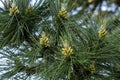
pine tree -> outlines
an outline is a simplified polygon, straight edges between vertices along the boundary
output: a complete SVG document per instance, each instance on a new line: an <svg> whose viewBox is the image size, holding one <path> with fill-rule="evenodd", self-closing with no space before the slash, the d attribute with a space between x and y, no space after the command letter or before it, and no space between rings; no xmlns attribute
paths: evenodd
<svg viewBox="0 0 120 80"><path fill-rule="evenodd" d="M108 14L103 17L102 14L98 15L92 14L96 7L104 1L102 0L95 2L95 0L90 0L86 1L84 6L82 5L84 7L80 14L76 15L72 15L72 10L78 6L72 5L78 3L84 3L84 0L78 0L74 1L66 0L37 0L33 5L30 0L7 0L3 1L1 0L4 6L0 8L0 65L0 69L1 73L0 76L0 80L119 80L120 78L120 24L119 15ZM90 13L86 13L86 9L85 5L93 3L95 6Z"/></svg>

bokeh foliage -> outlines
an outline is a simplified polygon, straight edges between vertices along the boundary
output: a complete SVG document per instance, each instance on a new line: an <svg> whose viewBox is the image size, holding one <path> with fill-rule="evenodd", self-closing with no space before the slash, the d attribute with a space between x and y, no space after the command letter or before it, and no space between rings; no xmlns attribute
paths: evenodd
<svg viewBox="0 0 120 80"><path fill-rule="evenodd" d="M103 0L92 0L92 2L81 0L36 0L35 4L31 4L31 0L1 0L4 6L0 8L0 52L1 56L0 57L1 61L0 66L0 72L1 70L0 79L3 80L7 79L16 80L73 80L112 80L110 79L116 80L120 80L120 22L120 18L119 14L115 14L119 11L111 12L105 11L104 15L101 9L98 10L98 14L94 14L97 7L102 4ZM13 15L10 15L10 8L12 8L13 1L15 1L15 7L18 6L19 13L13 13ZM119 8L119 0L109 0L105 2L109 4L115 3ZM72 15L73 11L78 7L82 7L82 10L78 11L77 15ZM90 4L94 6L93 9L89 8ZM99 36L102 34L102 37ZM101 27L103 27L101 31ZM86 12L89 11L91 12Z"/></svg>

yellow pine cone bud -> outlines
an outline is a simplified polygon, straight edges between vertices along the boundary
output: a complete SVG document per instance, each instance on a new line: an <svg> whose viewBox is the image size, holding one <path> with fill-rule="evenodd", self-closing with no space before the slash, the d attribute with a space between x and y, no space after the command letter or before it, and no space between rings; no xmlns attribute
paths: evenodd
<svg viewBox="0 0 120 80"><path fill-rule="evenodd" d="M26 15L31 13L32 12L32 8L30 7L29 9L28 7L25 11L25 13Z"/></svg>
<svg viewBox="0 0 120 80"><path fill-rule="evenodd" d="M70 47L65 47L63 48L62 49L62 54L66 56L68 56L72 54L73 53L73 49Z"/></svg>
<svg viewBox="0 0 120 80"><path fill-rule="evenodd" d="M8 14L11 16L14 14L19 13L18 7L16 6L15 1L16 0L13 0L13 2L10 9L9 10L10 13Z"/></svg>
<svg viewBox="0 0 120 80"><path fill-rule="evenodd" d="M63 47L64 46L62 49L62 53L63 55L68 56L72 54L73 52L73 50L69 45L66 39L63 43Z"/></svg>
<svg viewBox="0 0 120 80"><path fill-rule="evenodd" d="M67 19L68 18L66 9L61 9L63 10L59 11L58 16L64 19Z"/></svg>
<svg viewBox="0 0 120 80"><path fill-rule="evenodd" d="M42 37L40 39L40 45L47 47L49 46L49 41L47 36L46 38L45 32L42 32L42 36L41 34Z"/></svg>
<svg viewBox="0 0 120 80"><path fill-rule="evenodd" d="M92 64L90 64L89 68L91 73L94 73L95 71L95 66L92 62Z"/></svg>
<svg viewBox="0 0 120 80"><path fill-rule="evenodd" d="M99 32L99 37L100 39L105 37L107 33L106 29L104 27L100 27L99 31L98 34Z"/></svg>
<svg viewBox="0 0 120 80"><path fill-rule="evenodd" d="M91 3L95 0L88 0L88 3Z"/></svg>

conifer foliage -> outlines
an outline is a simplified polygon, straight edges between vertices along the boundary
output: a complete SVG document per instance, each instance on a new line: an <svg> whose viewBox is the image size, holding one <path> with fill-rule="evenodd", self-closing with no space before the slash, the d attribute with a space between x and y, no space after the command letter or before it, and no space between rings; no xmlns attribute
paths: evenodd
<svg viewBox="0 0 120 80"><path fill-rule="evenodd" d="M36 1L33 5L31 0L1 0L4 6L0 8L0 73L0 80L9 80L7 79L14 80L119 80L120 78L120 24L119 15L115 16L108 17L102 18L97 15L95 15L88 13L81 15L81 13L79 17L72 15L72 8L69 0L34 0ZM111 21L115 19L118 21Z"/></svg>

